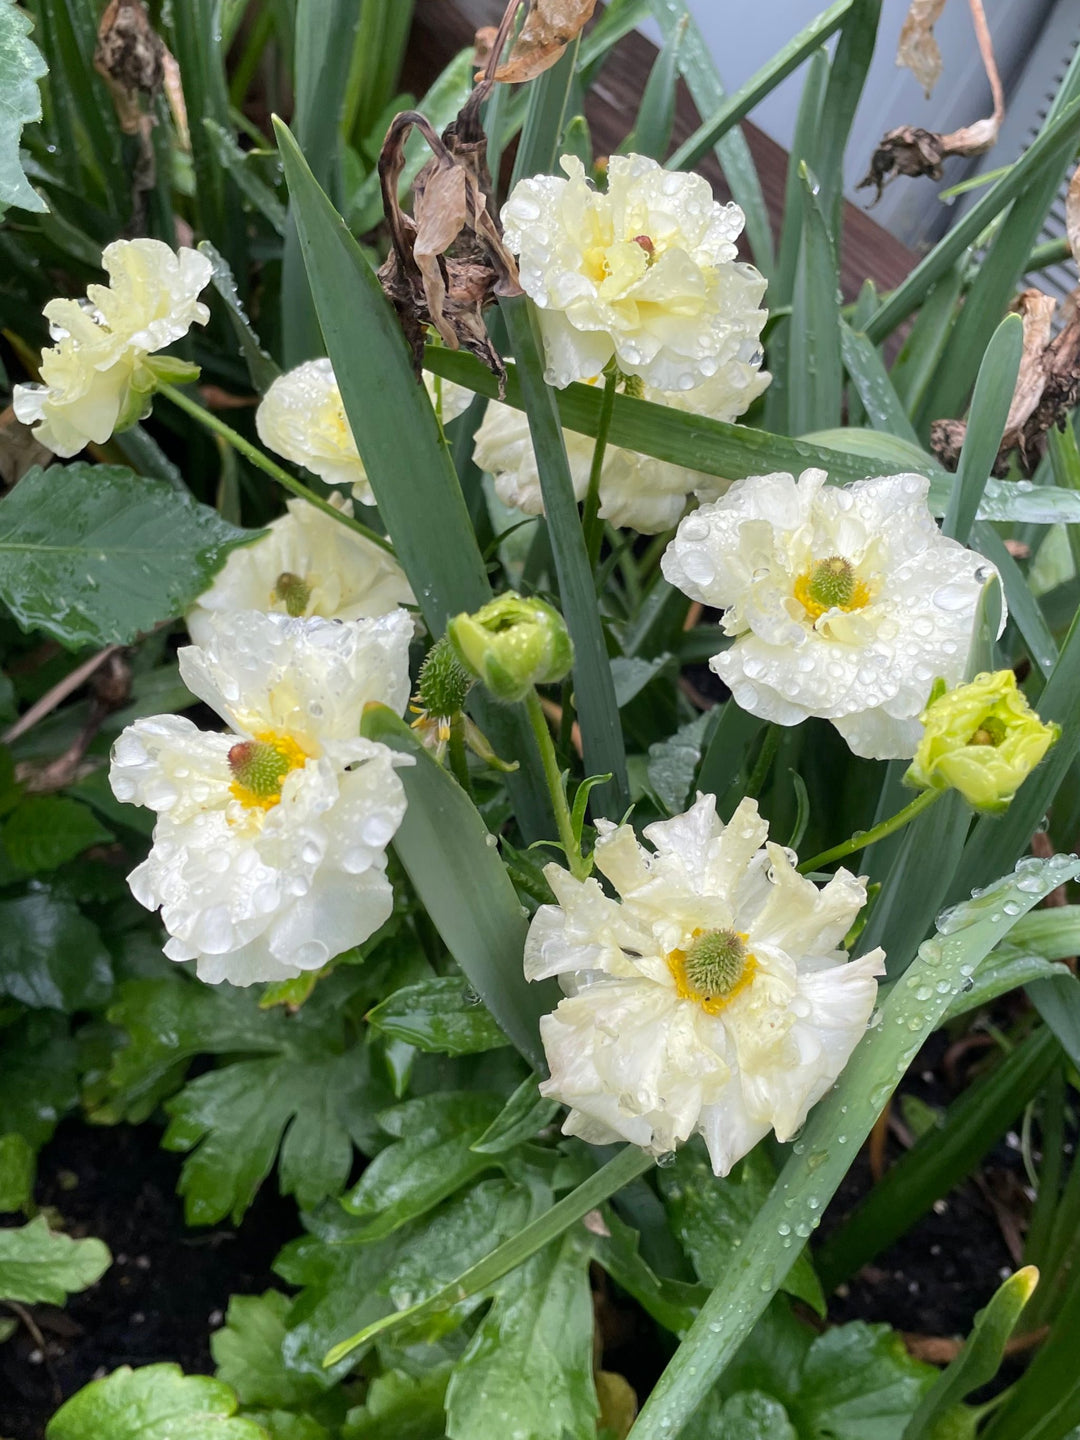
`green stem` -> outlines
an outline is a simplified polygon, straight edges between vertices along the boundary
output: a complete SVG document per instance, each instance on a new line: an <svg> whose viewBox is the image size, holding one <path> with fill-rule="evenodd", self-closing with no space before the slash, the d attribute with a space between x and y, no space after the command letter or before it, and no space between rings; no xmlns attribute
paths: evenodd
<svg viewBox="0 0 1080 1440"><path fill-rule="evenodd" d="M451 770L463 790L472 798L472 789L468 768L464 737L464 717L459 714L452 719L448 749Z"/></svg>
<svg viewBox="0 0 1080 1440"><path fill-rule="evenodd" d="M819 869L823 865L863 850L897 832L937 801L946 792L942 790L928 789L922 792L907 806L885 821L867 831L858 832L847 841L815 856L799 865L799 872L805 874Z"/></svg>
<svg viewBox="0 0 1080 1440"><path fill-rule="evenodd" d="M323 1361L325 1367L331 1366L374 1337L403 1323L411 1323L433 1312L446 1309L483 1290L523 1262L622 1188L647 1171L654 1163L653 1156L632 1145L628 1145L586 1181L518 1233L427 1300L384 1317L332 1348Z"/></svg>
<svg viewBox="0 0 1080 1440"><path fill-rule="evenodd" d="M535 687L524 702L541 757L545 778L554 810L560 841L564 849L571 872L578 879L587 878L589 865L583 860L579 846L575 838L562 776L550 731Z"/></svg>
<svg viewBox="0 0 1080 1440"><path fill-rule="evenodd" d="M306 501L392 555L393 549L389 541L352 516L343 513L295 478L244 437L187 394L171 384L160 384L157 391L213 433L222 438L252 464L261 470L293 494Z"/></svg>
<svg viewBox="0 0 1080 1440"><path fill-rule="evenodd" d="M598 517L600 483L612 418L618 375L617 368L613 364L605 375L605 386L592 459L588 489L584 504L582 522L590 568L595 570L600 551L603 529Z"/></svg>
<svg viewBox="0 0 1080 1440"><path fill-rule="evenodd" d="M765 782L779 748L782 736L782 727L776 724L769 724L753 769L748 779L744 793L747 798L757 798Z"/></svg>

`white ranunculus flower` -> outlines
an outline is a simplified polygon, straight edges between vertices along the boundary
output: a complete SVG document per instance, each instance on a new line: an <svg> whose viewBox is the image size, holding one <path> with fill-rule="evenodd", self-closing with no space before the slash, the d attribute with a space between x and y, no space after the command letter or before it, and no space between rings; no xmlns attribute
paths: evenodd
<svg viewBox="0 0 1080 1440"><path fill-rule="evenodd" d="M865 882L842 869L821 889L797 873L788 850L766 842L767 827L750 798L741 802L727 827L716 817L714 796L701 794L689 812L645 828L655 854L639 844L631 827L600 821L595 863L622 899L609 898L596 878L580 882L554 863L544 870L559 903L539 908L525 943L525 973L531 981L558 975L567 997L540 1024L551 1076L540 1091L572 1107L562 1130L596 1144L623 1138L659 1156L700 1131L708 1147L714 1171L722 1176L770 1130L788 1140L839 1075L863 1033L874 1005L884 953L879 949L850 962L840 944L866 899Z"/></svg>
<svg viewBox="0 0 1080 1440"><path fill-rule="evenodd" d="M278 377L271 385L256 411L256 429L263 443L276 454L308 469L330 485L350 487L354 498L363 504L374 505L374 496L349 423L330 359L321 358L306 362ZM473 398L470 390L426 373L424 383L433 404L440 405L443 424L463 413Z"/></svg>
<svg viewBox="0 0 1080 1440"><path fill-rule="evenodd" d="M401 567L385 550L300 498L287 503L287 512L271 523L262 539L232 551L209 589L201 595L187 618L187 629L196 646L208 643L215 617L240 611L261 610L297 616L318 616L328 619L349 620L386 614L402 605L415 603L413 594ZM338 502L351 513L351 501Z"/></svg>
<svg viewBox="0 0 1080 1440"><path fill-rule="evenodd" d="M600 517L615 526L632 528L642 533L656 533L675 526L683 512L689 493L713 498L727 488L727 481L609 444L606 450L600 485ZM525 413L492 400L476 433L473 459L478 466L492 475L496 492L503 503L533 515L544 513L539 474ZM769 384L770 374L743 366L745 389L734 390L732 373L724 371L690 392L660 392L645 386L643 399L730 423ZM591 437L565 429L563 436L577 500L583 500L587 491L595 442Z"/></svg>
<svg viewBox="0 0 1080 1440"><path fill-rule="evenodd" d="M735 641L709 662L741 708L781 725L794 725L812 715L828 719L859 756L883 759L912 757L921 736L919 717L936 676L955 686L965 675L981 588L994 569L983 557L941 534L926 503L929 481L915 474L869 478L844 487L827 485L825 471L807 469L798 480L785 473L739 480L722 498L686 516L662 561L664 577L692 598L724 611L722 630Z"/></svg>
<svg viewBox="0 0 1080 1440"><path fill-rule="evenodd" d="M110 277L110 285L90 284L85 303L69 299L54 299L43 309L56 344L41 354L41 385L16 385L12 402L18 420L32 427L39 442L63 458L76 454L89 442L102 443L144 415L155 381L145 359L185 335L193 323L206 324L210 311L197 297L211 279L211 263L197 251L185 248L176 253L159 240L138 239L111 243L103 252L102 265Z"/></svg>
<svg viewBox="0 0 1080 1440"><path fill-rule="evenodd" d="M414 626L403 610L375 619L340 622L241 611L214 620L205 646L180 650L180 672L190 690L226 720L232 733L206 733L181 716L141 718L125 729L114 746L110 779L116 798L157 811L151 854L128 877L135 898L149 909L158 909L170 938L164 951L171 960L196 960L200 979L237 985L286 979L319 967L372 934L392 913L392 891L385 874L385 849L404 816L406 800L395 766L410 762L383 745L357 736L364 704L378 700L402 714L409 696L407 653Z"/></svg>
<svg viewBox="0 0 1080 1440"><path fill-rule="evenodd" d="M545 345L548 382L560 388L599 373L614 355L620 369L661 390L689 390L727 369L741 391L761 361L759 335L767 314L760 306L767 282L752 265L737 260L736 241L745 221L736 204L719 205L703 177L667 170L647 156L611 156L605 193L590 185L580 159L565 155L560 163L568 179L542 175L518 182L501 212L507 246L518 255L521 285L537 306Z"/></svg>

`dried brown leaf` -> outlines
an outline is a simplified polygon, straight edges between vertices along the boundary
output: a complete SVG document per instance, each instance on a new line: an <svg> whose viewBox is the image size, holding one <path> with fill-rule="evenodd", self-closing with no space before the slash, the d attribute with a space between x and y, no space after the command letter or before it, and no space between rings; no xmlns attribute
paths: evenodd
<svg viewBox="0 0 1080 1440"><path fill-rule="evenodd" d="M596 0L532 0L531 8L506 61L495 73L495 80L505 83L517 83L530 80L557 63L567 45L577 37L594 12Z"/></svg>
<svg viewBox="0 0 1080 1440"><path fill-rule="evenodd" d="M164 76L164 44L151 25L141 0L109 0L99 24L93 64L108 84L114 100L122 129L131 134L138 133L140 117L139 94L152 97L161 92Z"/></svg>
<svg viewBox="0 0 1080 1440"><path fill-rule="evenodd" d="M946 0L912 0L900 34L896 59L897 66L911 70L929 98L942 72L942 59L939 47L933 33L933 28L943 11Z"/></svg>
<svg viewBox="0 0 1080 1440"><path fill-rule="evenodd" d="M1080 268L1080 165L1072 177L1068 190L1066 201L1066 232L1074 261Z"/></svg>
<svg viewBox="0 0 1080 1440"><path fill-rule="evenodd" d="M1021 316L1023 327L1023 349L1016 387L1006 422L1003 445L1011 449L1020 443L1021 432L1039 404L1048 378L1046 365L1051 337L1052 320L1056 307L1055 298L1031 287L1018 296L1011 309Z"/></svg>

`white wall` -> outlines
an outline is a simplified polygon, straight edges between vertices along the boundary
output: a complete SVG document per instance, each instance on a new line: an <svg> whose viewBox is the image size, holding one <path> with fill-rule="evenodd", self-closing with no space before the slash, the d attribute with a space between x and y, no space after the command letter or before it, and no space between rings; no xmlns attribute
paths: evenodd
<svg viewBox="0 0 1080 1440"><path fill-rule="evenodd" d="M949 131L991 112L989 90L978 54L967 0L949 0L935 30L944 60L943 77L929 102L910 73L895 66L896 45L910 0L884 0L877 46L864 96L856 117L845 167L845 186L850 197L865 206L872 193L854 189L867 170L874 145L887 130L908 123L939 131ZM687 0L729 90L736 89L825 7L826 0ZM943 186L927 180L904 179L887 188L873 216L906 243L916 245L931 238L948 220L935 194ZM1054 0L985 0L985 10L1007 89L1040 31ZM753 113L752 120L786 148L791 146L804 68L780 85ZM944 185L961 179L966 170L960 161L947 164ZM659 34L645 26L655 41Z"/></svg>

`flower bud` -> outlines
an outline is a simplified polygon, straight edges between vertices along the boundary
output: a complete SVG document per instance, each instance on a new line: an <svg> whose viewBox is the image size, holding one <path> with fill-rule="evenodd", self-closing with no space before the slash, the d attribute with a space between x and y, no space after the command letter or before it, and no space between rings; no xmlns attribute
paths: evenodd
<svg viewBox="0 0 1080 1440"><path fill-rule="evenodd" d="M1058 724L1044 724L1030 707L1011 670L976 675L975 679L948 692L939 681L920 719L925 731L904 781L917 788L956 789L977 810L995 813L1005 810L1027 775L1038 765L1061 732Z"/></svg>
<svg viewBox="0 0 1080 1440"><path fill-rule="evenodd" d="M462 613L450 621L447 632L459 658L468 671L478 677L497 699L511 703L525 698L533 684L555 682L567 674L573 664L573 647L563 619L553 607L535 598L527 599L508 591L472 614Z"/></svg>

